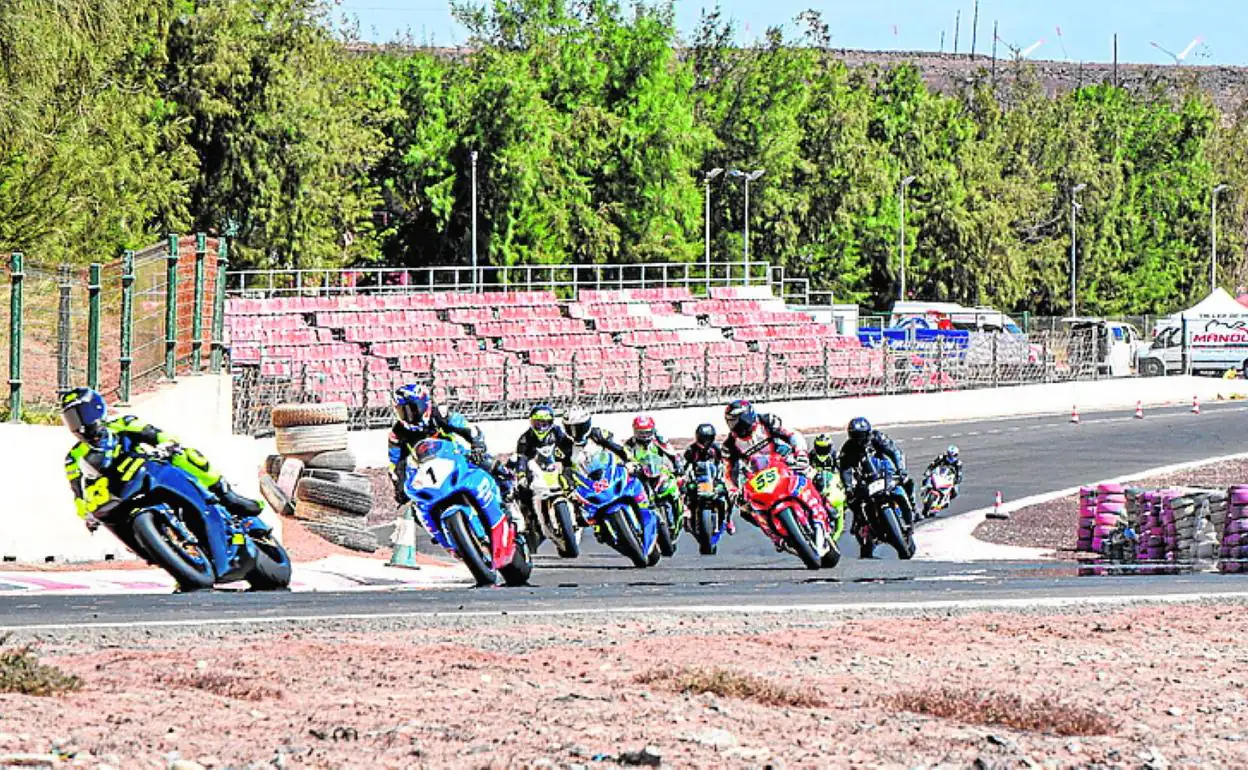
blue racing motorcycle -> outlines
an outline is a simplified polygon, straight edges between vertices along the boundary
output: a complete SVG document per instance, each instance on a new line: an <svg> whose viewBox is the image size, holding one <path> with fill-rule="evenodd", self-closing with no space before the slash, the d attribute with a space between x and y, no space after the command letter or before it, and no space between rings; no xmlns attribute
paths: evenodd
<svg viewBox="0 0 1248 770"><path fill-rule="evenodd" d="M188 474L170 464L168 450L135 445L122 450L106 473L84 480L84 497L89 511L140 557L166 570L184 591L208 589L215 585L245 580L256 590L287 589L291 579L291 561L269 526L256 516L236 521L212 495Z"/></svg>
<svg viewBox="0 0 1248 770"><path fill-rule="evenodd" d="M429 439L419 443L408 461L405 488L417 516L434 541L465 563L478 585L495 585L500 578L507 586L527 584L533 568L532 555L523 526L523 516L510 515L504 510L501 493L492 475L470 462L468 449L452 440Z"/></svg>
<svg viewBox="0 0 1248 770"><path fill-rule="evenodd" d="M904 520L902 499L906 494L900 483L899 475L892 461L869 450L856 470L857 488L856 494L862 514L861 521L855 521L855 535L860 545L860 555L864 558L871 558L876 542L883 542L893 547L901 560L911 559L916 553L912 523Z"/></svg>
<svg viewBox="0 0 1248 770"><path fill-rule="evenodd" d="M640 480L630 476L627 471L612 454L604 451L585 458L576 475L576 494L581 502L585 521L593 527L599 540L631 560L637 568L656 565L660 558L658 543L658 518L652 510L645 490Z"/></svg>

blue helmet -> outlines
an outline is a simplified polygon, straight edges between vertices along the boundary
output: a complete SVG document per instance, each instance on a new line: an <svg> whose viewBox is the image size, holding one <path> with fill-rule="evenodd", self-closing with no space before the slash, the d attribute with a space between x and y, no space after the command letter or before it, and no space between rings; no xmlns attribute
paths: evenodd
<svg viewBox="0 0 1248 770"><path fill-rule="evenodd" d="M950 444L945 453L945 460L950 464L957 464L959 460L959 448L955 445Z"/></svg>
<svg viewBox="0 0 1248 770"><path fill-rule="evenodd" d="M428 390L425 386L417 384L409 384L398 388L394 394L394 409L397 419L409 429L421 429L428 426L432 417L433 402Z"/></svg>
<svg viewBox="0 0 1248 770"><path fill-rule="evenodd" d="M61 399L62 417L64 424L78 439L96 447L100 447L109 444L112 437L106 426L107 404L99 392L91 388L79 387L64 394Z"/></svg>
<svg viewBox="0 0 1248 770"><path fill-rule="evenodd" d="M856 417L851 420L847 427L848 441L859 444L865 444L871 435L873 430L869 421L864 417Z"/></svg>

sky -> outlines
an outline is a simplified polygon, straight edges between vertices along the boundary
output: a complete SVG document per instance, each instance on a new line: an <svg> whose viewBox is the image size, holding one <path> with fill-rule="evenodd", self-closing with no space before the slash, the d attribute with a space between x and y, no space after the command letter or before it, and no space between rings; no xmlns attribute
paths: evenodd
<svg viewBox="0 0 1248 770"><path fill-rule="evenodd" d="M1030 58L1111 62L1113 34L1118 33L1120 62L1171 64L1175 61L1151 42L1180 55L1196 37L1202 39L1183 61L1190 64L1248 65L1248 0L980 0L977 53L991 52L993 21L999 22L998 57L1009 57L1008 45L1023 50L1042 40ZM940 50L943 31L945 52L953 52L955 19L961 10L958 52L970 51L974 0L719 0L721 11L737 21L739 42L757 40L769 26L780 24L796 31L793 18L808 7L820 11L830 25L835 47L877 50ZM416 43L455 45L467 42L467 32L453 21L449 3L432 0L338 0L339 11L358 18L364 39L380 42L394 39L397 33L409 29ZM715 6L700 0L676 0L677 27L686 35L694 28L702 9Z"/></svg>

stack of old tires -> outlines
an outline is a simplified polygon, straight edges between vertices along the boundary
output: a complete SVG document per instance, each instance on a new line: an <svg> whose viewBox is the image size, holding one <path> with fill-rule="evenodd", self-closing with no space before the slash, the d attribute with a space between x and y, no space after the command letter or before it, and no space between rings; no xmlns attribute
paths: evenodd
<svg viewBox="0 0 1248 770"><path fill-rule="evenodd" d="M1092 545L1093 533L1096 526L1095 518L1096 496L1096 491L1094 487L1082 486L1079 493L1079 510L1076 549L1085 552L1093 550Z"/></svg>
<svg viewBox="0 0 1248 770"><path fill-rule="evenodd" d="M1123 486L1116 484L1100 484L1096 489L1093 519L1092 537L1090 543L1092 551L1103 554L1105 545L1118 526L1120 520L1126 517L1126 498Z"/></svg>
<svg viewBox="0 0 1248 770"><path fill-rule="evenodd" d="M1219 566L1221 571L1235 573L1246 571L1245 565L1248 560L1248 485L1234 485L1228 491L1228 508L1220 546L1220 561Z"/></svg>
<svg viewBox="0 0 1248 770"><path fill-rule="evenodd" d="M366 519L373 506L370 478L356 472L356 459L347 447L347 407L340 403L280 404L271 411L278 455L268 457L265 472L274 480L281 479L284 469L288 478L297 473L292 496L285 510L310 531L339 546L370 553L378 549L377 537L366 528Z"/></svg>

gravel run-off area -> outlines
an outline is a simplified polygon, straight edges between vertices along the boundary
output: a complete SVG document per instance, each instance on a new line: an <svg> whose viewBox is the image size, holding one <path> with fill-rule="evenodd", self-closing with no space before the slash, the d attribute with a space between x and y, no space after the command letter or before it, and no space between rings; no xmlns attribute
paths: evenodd
<svg viewBox="0 0 1248 770"><path fill-rule="evenodd" d="M1231 602L1082 611L850 616L795 614L739 616L673 615L652 619L614 616L415 618L348 625L63 631L36 640L41 659L81 678L80 690L53 696L0 694L0 754L59 752L75 768L187 768L609 768L625 764L673 767L1139 767L1248 765L1248 690L1239 672L1248 669L1248 611Z"/></svg>
<svg viewBox="0 0 1248 770"><path fill-rule="evenodd" d="M1009 521L987 520L976 528L974 536L983 541L999 544L1050 549L1067 556L1073 555L1077 531L1078 515L1078 494L1018 509L1012 513ZM1144 488L1189 487L1226 490L1230 485L1248 483L1248 459L1221 462L1187 470L1132 481L1127 485Z"/></svg>

